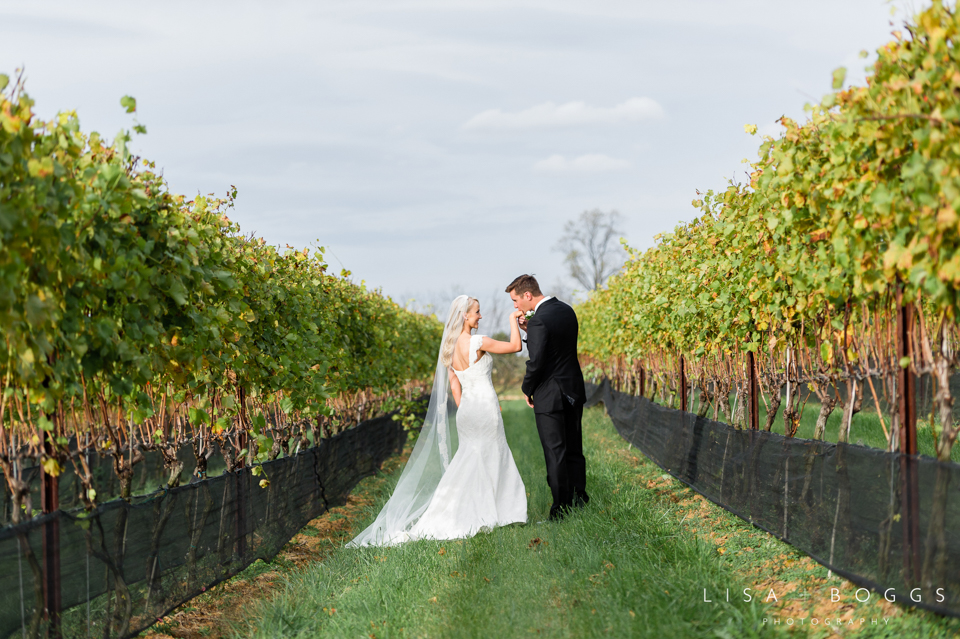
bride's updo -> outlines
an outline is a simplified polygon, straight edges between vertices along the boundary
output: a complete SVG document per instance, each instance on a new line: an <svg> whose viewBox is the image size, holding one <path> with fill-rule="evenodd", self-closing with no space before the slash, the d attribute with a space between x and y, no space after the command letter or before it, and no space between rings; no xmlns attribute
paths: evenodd
<svg viewBox="0 0 960 639"><path fill-rule="evenodd" d="M448 317L445 326L440 351L440 361L442 365L448 368L451 366L456 343L463 329L464 317L473 304L479 302L475 298L465 295L461 295L456 298L451 305Z"/></svg>

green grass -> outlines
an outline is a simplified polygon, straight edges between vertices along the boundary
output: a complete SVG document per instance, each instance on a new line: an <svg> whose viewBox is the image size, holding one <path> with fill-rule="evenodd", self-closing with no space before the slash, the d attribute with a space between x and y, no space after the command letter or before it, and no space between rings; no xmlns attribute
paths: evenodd
<svg viewBox="0 0 960 639"><path fill-rule="evenodd" d="M420 541L385 549L340 549L325 560L291 576L277 596L251 605L247 618L233 629L238 637L579 637L612 636L620 637L765 636L780 630L761 625L770 610L756 601L747 604L735 597L728 603L715 596L711 604L703 603L703 592L737 592L752 585L717 553L716 547L686 530L658 493L640 485L637 468L601 440L612 441L617 435L600 408L587 411L584 420L590 504L560 523L535 523L547 518L550 498L532 412L520 401L504 402L504 416L508 439L528 491L530 524L507 527L463 541ZM396 480L385 482L364 526L388 497Z"/></svg>

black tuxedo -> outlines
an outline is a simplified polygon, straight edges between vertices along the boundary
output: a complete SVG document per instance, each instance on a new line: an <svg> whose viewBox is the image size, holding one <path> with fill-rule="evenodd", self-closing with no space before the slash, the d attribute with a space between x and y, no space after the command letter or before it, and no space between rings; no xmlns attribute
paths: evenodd
<svg viewBox="0 0 960 639"><path fill-rule="evenodd" d="M585 490L585 460L582 450L582 430L581 425L583 406L586 398L583 378L577 356L578 323L575 312L569 305L553 298L543 302L535 314L527 323L527 345L529 356L521 391L533 401L538 431L544 451L547 470L547 479L553 495L550 518L558 518L569 506L585 504L589 499Z"/></svg>

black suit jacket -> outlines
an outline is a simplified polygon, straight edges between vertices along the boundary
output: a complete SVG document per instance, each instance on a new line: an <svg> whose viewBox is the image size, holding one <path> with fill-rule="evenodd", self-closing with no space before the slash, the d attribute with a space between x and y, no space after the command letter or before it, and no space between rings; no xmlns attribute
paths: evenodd
<svg viewBox="0 0 960 639"><path fill-rule="evenodd" d="M543 302L535 314L527 323L527 344L529 359L526 364L526 372L521 389L525 395L532 398L535 413L555 412L563 410L564 405L583 405L586 398L583 378L577 356L578 322L574 311L569 305L553 298Z"/></svg>

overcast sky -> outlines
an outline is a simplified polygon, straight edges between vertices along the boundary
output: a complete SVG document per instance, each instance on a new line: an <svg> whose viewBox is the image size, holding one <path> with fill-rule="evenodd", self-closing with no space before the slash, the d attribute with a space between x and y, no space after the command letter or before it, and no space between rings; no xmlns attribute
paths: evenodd
<svg viewBox="0 0 960 639"><path fill-rule="evenodd" d="M10 2L0 0L0 73L25 65L28 89L42 118L63 110L77 109L84 129L110 135L133 122L118 104L121 95L135 95L148 135L134 139L133 150L161 166L174 192L224 194L231 183L240 189L234 220L275 244L327 246L329 262L400 300L459 291L487 298L521 272L535 272L546 290L564 279L562 255L553 250L565 221L592 207L622 212L629 244L647 248L657 235L696 215L690 204L696 189L720 188L755 155L760 139L744 134L743 124L758 123L761 132L776 133L778 116L803 117L803 103L820 99L829 89L832 70L847 65L849 81L862 82L865 62L856 54L882 46L905 15L883 0L750 0L590 1L301 2Z"/></svg>

